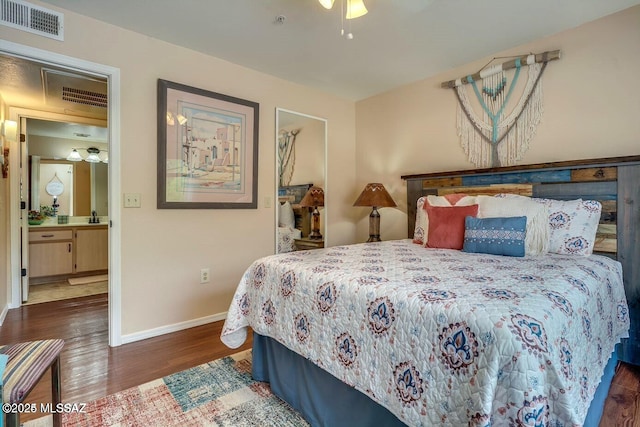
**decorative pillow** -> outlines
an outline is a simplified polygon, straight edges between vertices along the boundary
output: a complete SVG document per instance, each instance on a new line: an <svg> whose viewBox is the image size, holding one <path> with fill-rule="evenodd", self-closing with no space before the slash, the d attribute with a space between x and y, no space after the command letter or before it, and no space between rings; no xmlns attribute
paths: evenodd
<svg viewBox="0 0 640 427"><path fill-rule="evenodd" d="M428 217L424 206L427 200L431 206L441 206L446 207L454 205L459 206L468 206L475 203L475 197L470 196L460 193L455 193L443 196L430 195L419 198L417 202L416 220L414 230L413 243L424 245L426 244L428 232Z"/></svg>
<svg viewBox="0 0 640 427"><path fill-rule="evenodd" d="M535 202L545 206L548 214L549 230L549 252L568 255L578 255L587 256L593 253L596 235L601 215L602 205L599 201L578 199L572 200L559 200L540 198L530 198ZM507 194L499 196L510 198L528 198L524 196Z"/></svg>
<svg viewBox="0 0 640 427"><path fill-rule="evenodd" d="M414 230L413 243L424 245L425 241L425 230L427 230L428 225L426 217L426 212L424 209L424 204L426 201L426 197L422 196L417 201L417 205L415 225Z"/></svg>
<svg viewBox="0 0 640 427"><path fill-rule="evenodd" d="M280 227L284 227L295 228L295 219L293 209L289 201L279 205L279 212L278 221Z"/></svg>
<svg viewBox="0 0 640 427"><path fill-rule="evenodd" d="M431 206L427 201L425 208L429 219L428 224L428 233L426 247L431 248L455 249L459 250L463 248L465 228L465 217L470 216L476 217L478 210L478 205L440 207L442 206Z"/></svg>
<svg viewBox="0 0 640 427"><path fill-rule="evenodd" d="M602 206L600 202L593 200L584 200L560 201L548 199L549 221L551 231L550 242L550 251L554 253L563 254L581 255L587 256L592 254L595 243L596 234L600 219Z"/></svg>
<svg viewBox="0 0 640 427"><path fill-rule="evenodd" d="M540 255L548 252L549 242L549 227L547 210L544 205L537 203L530 198L523 196L511 197L477 196L477 202L479 207L477 216L481 218L510 217L527 216L525 244L525 255Z"/></svg>
<svg viewBox="0 0 640 427"><path fill-rule="evenodd" d="M465 220L465 229L463 251L475 253L482 253L520 257L525 256L525 243L527 216L513 217L475 218L468 216Z"/></svg>

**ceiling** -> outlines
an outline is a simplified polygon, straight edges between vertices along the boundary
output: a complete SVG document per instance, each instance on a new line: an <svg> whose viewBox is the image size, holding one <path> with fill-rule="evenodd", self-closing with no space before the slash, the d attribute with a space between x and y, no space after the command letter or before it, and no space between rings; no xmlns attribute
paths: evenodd
<svg viewBox="0 0 640 427"><path fill-rule="evenodd" d="M40 136L81 141L89 143L99 143L106 144L108 140L108 131L106 127L99 127L73 123L60 122L36 119L28 119L28 123L27 128L30 135Z"/></svg>
<svg viewBox="0 0 640 427"><path fill-rule="evenodd" d="M107 144L107 128L103 126L90 126L85 123L89 118L98 123L107 121L107 84L106 79L87 75L17 57L0 54L0 94L7 105L20 107L26 109L45 111L61 114L68 118L69 122L28 119L27 134L32 135ZM74 123L74 116L85 119ZM76 95L81 94L78 98L69 95L72 93Z"/></svg>
<svg viewBox="0 0 640 427"><path fill-rule="evenodd" d="M326 10L315 0L153 0L153 8L149 1L115 0L42 0L48 6L56 6L143 34L204 53L269 74L356 101L425 78L499 52L582 24L640 3L636 0L365 0L369 13L363 17L341 23L340 0L336 0L332 10ZM106 107L60 101L60 87L68 86L94 93L107 94L106 81L18 58L0 55L0 92L7 104L36 109L45 104L46 110L95 119L106 119ZM33 126L38 134L77 139L75 126L44 122ZM85 129L82 133L106 138L105 129ZM340 34L341 25L355 36L350 40Z"/></svg>
<svg viewBox="0 0 640 427"><path fill-rule="evenodd" d="M332 93L347 99L360 100L404 84L420 80L516 46L569 29L640 3L638 0L363 0L370 13L360 18L345 21L345 29L354 35L352 41L340 35L341 23L340 5L342 0L336 0L332 10L325 10L317 0L136 0L42 0L47 4L56 6L162 40L198 51L275 76Z"/></svg>

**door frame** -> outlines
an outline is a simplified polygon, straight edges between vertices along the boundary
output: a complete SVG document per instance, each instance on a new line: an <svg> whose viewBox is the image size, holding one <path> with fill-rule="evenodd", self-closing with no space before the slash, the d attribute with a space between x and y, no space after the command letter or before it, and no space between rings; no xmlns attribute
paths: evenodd
<svg viewBox="0 0 640 427"><path fill-rule="evenodd" d="M66 68L106 78L108 85L108 124L109 154L108 174L109 220L109 267L108 302L109 346L118 346L122 344L121 311L121 205L119 195L121 191L120 150L120 70L117 68L87 61L23 45L5 41L0 48L1 53L37 62ZM20 208L19 204L20 196L20 169L14 166L10 168L9 218L10 222L10 246L9 259L10 273L9 308L20 308L21 263ZM10 164L19 165L20 141L11 141ZM20 123L20 113L25 110L9 107L10 120Z"/></svg>

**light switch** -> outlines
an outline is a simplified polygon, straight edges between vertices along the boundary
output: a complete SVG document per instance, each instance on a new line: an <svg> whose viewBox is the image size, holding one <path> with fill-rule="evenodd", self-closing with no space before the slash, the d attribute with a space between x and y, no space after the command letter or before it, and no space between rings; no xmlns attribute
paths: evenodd
<svg viewBox="0 0 640 427"><path fill-rule="evenodd" d="M139 193L124 193L124 207L127 208L140 208L141 206L141 194Z"/></svg>

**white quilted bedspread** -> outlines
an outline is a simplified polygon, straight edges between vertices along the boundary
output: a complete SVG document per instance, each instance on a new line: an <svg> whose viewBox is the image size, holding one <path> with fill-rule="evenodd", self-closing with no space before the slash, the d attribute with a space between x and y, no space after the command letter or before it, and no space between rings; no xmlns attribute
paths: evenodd
<svg viewBox="0 0 640 427"><path fill-rule="evenodd" d="M519 258L466 253L458 251L426 249L405 239L282 254L259 259L246 271L235 293L221 337L224 343L233 349L245 342L248 325L259 334L272 337L381 404L410 426L536 425L571 426L582 423L606 363L617 342L628 335L629 321L620 263L605 257L553 255Z"/></svg>

